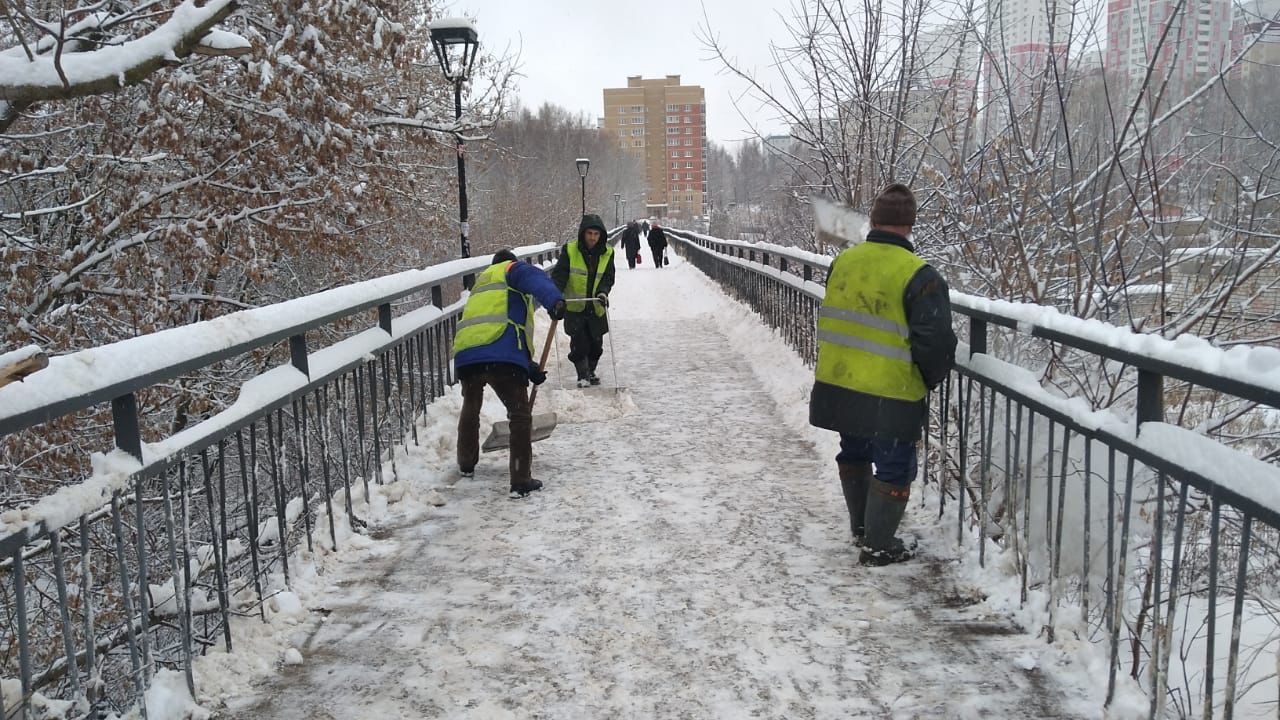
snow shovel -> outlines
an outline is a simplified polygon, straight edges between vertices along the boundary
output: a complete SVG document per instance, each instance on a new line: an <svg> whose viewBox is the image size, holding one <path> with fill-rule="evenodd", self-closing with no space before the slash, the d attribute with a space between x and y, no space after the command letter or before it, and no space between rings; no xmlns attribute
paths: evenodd
<svg viewBox="0 0 1280 720"><path fill-rule="evenodd" d="M511 437L509 420L495 422L489 436L481 446L482 453L510 447ZM535 442L549 437L557 426L557 416L555 412L532 415L531 441ZM539 369L544 372L559 320L552 319L539 363ZM534 385L528 401L531 409L538 394L538 385Z"/></svg>

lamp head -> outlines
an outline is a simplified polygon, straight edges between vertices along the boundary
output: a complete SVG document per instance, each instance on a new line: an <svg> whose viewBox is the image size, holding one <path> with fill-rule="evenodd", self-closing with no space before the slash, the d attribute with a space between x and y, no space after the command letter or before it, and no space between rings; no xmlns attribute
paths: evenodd
<svg viewBox="0 0 1280 720"><path fill-rule="evenodd" d="M432 22L429 27L432 44L443 74L449 81L460 82L469 79L478 49L478 34L470 21L462 18L444 18Z"/></svg>

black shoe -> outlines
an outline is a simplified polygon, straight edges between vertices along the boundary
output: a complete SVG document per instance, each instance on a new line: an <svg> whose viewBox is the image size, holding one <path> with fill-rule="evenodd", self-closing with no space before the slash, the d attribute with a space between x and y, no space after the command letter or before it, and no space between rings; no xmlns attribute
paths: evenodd
<svg viewBox="0 0 1280 720"><path fill-rule="evenodd" d="M531 493L542 489L543 485L542 481L535 479L531 479L526 483L512 483L510 491L510 498L516 499L525 497Z"/></svg>
<svg viewBox="0 0 1280 720"><path fill-rule="evenodd" d="M464 478L470 478L474 477L475 471L473 467L472 469L468 470L459 469L459 474Z"/></svg>
<svg viewBox="0 0 1280 720"><path fill-rule="evenodd" d="M904 562L913 559L916 554L916 544L913 540L909 547L901 539L895 537L885 549L874 549L864 546L860 556L860 563L864 565L883 566Z"/></svg>
<svg viewBox="0 0 1280 720"><path fill-rule="evenodd" d="M597 386L601 384L600 378L592 371L587 378L589 385L593 386Z"/></svg>

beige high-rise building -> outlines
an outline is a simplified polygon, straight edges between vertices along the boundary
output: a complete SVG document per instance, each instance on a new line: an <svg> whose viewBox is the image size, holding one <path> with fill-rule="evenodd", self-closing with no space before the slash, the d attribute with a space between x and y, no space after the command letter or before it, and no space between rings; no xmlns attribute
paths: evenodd
<svg viewBox="0 0 1280 720"><path fill-rule="evenodd" d="M669 75L661 79L644 79L640 76L628 76L626 88L607 88L603 90L604 113L602 131L630 155L643 161L646 177L645 214L656 217L668 216L690 218L707 214L706 147L706 110L704 88L696 85L681 85L679 75ZM634 217L642 212L628 212Z"/></svg>

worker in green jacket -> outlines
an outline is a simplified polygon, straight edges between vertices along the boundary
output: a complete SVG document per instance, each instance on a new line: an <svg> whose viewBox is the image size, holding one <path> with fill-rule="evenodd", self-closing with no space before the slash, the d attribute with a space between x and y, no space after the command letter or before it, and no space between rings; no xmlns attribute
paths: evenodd
<svg viewBox="0 0 1280 720"><path fill-rule="evenodd" d="M926 418L926 394L944 379L954 363L956 338L953 330L947 282L917 254L909 238L917 216L916 198L908 187L892 183L875 198L870 216L871 229L865 241L843 250L832 263L818 320L818 358L810 408L811 425L840 432L840 450L836 458L855 544L862 545L861 563L881 566L908 560L916 554L914 545L896 537L917 471L917 446Z"/></svg>
<svg viewBox="0 0 1280 720"><path fill-rule="evenodd" d="M458 471L465 477L473 476L480 456L479 431L481 410L486 386L492 388L506 408L510 429L509 471L511 497L523 497L544 487L542 481L532 477L532 413L528 385L545 382L545 373L534 360L535 344L534 319L535 303L544 306L552 319L562 319L565 309L564 298L541 269L518 259L511 249L502 249L493 256L490 266L479 274L464 306L453 345L453 363L461 386L463 403L459 416L457 442Z"/></svg>
<svg viewBox="0 0 1280 720"><path fill-rule="evenodd" d="M581 219L577 240L564 244L551 274L552 280L565 297L567 304L564 327L571 340L568 358L574 364L579 387L601 384L595 370L603 352L604 335L609 331L607 313L608 295L614 284L614 250L606 243L607 229L598 215L586 214Z"/></svg>

